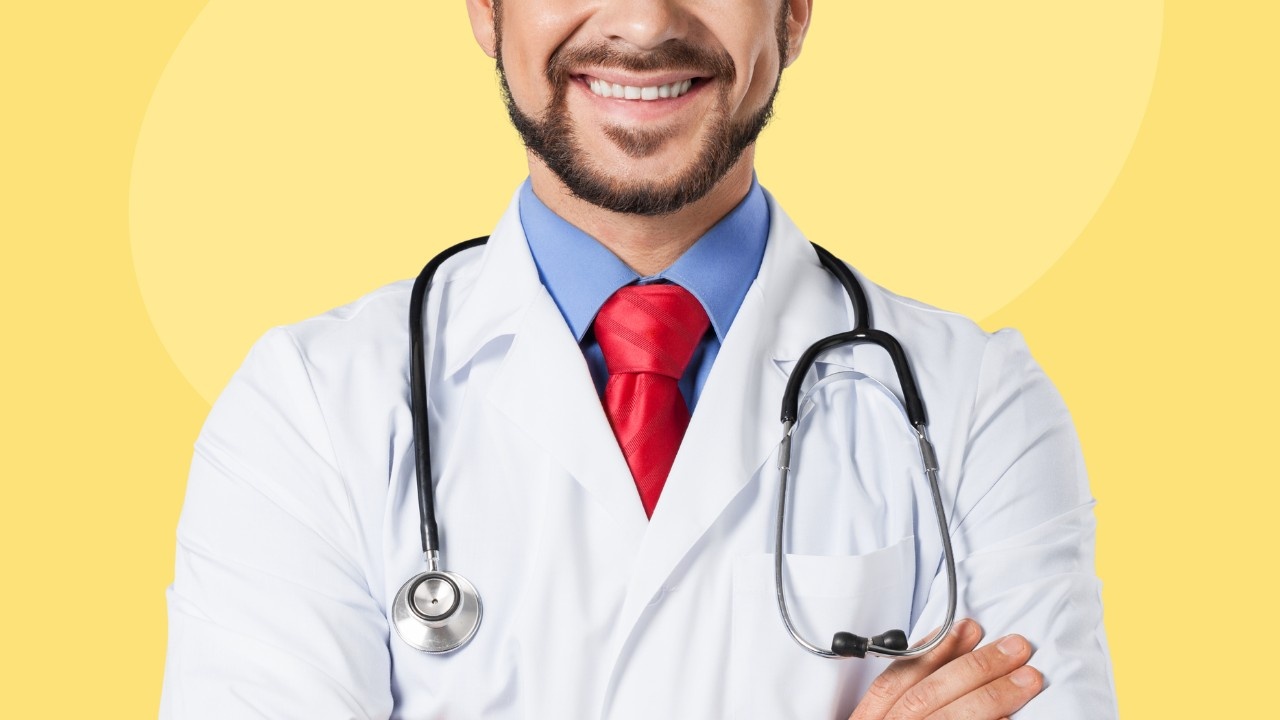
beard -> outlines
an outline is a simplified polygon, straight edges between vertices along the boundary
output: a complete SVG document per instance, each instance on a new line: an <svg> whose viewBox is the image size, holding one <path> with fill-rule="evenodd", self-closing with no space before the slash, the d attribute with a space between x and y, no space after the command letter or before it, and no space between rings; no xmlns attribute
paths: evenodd
<svg viewBox="0 0 1280 720"><path fill-rule="evenodd" d="M509 117L527 149L538 157L577 198L612 212L648 216L669 215L706 196L739 161L771 119L787 52L786 7L784 2L776 25L780 70L765 104L758 110L737 122L731 118L729 94L737 73L728 52L715 52L674 39L649 52L632 53L604 44L573 48L560 47L550 58L545 75L554 93L546 110L537 118L526 113L515 104L503 66L501 8L495 6L497 71ZM709 113L703 141L689 162L672 177L661 180L611 177L591 161L590 153L583 149L566 103L574 67L607 67L639 72L676 68L715 79L719 91L713 111ZM669 130L639 130L608 125L603 132L626 156L639 159L655 154L671 137Z"/></svg>

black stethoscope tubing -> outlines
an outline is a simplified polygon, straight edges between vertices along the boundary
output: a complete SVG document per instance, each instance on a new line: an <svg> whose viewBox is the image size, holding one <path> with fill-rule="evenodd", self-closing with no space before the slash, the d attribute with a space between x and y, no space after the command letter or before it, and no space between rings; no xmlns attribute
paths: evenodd
<svg viewBox="0 0 1280 720"><path fill-rule="evenodd" d="M854 344L876 344L889 354L899 380L908 417L912 425L927 424L925 409L905 352L896 339L888 333L872 329L872 316L870 307L861 284L845 263L821 246L811 243L825 269L832 273L843 287L853 306L855 323L853 330L832 335L822 339L810 346L797 362L796 367L807 370L822 353L843 345ZM783 401L782 422L794 422L797 418L801 389L806 373L793 371L789 377Z"/></svg>
<svg viewBox="0 0 1280 720"><path fill-rule="evenodd" d="M430 437L427 406L424 327L423 318L427 295L436 272L443 263L460 252L486 244L488 235L459 243L446 249L431 259L418 276L411 291L409 314L411 365L410 371L411 409L415 454L421 541L424 555L430 556L439 552L439 538L432 484Z"/></svg>

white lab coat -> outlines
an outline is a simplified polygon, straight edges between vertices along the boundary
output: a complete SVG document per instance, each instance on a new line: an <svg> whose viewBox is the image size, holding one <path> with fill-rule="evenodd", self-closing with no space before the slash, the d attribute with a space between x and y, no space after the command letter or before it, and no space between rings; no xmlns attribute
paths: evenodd
<svg viewBox="0 0 1280 720"><path fill-rule="evenodd" d="M513 202L484 250L469 251L442 268L427 309L430 410L444 565L472 580L483 598L484 620L472 643L451 655L431 656L407 647L389 627L390 606L401 583L425 568L420 553L408 394L408 282L394 284L324 316L270 332L258 343L214 407L197 443L178 539L177 573L169 595L170 635L161 716L175 720L246 718L845 718L887 660L821 660L802 651L785 633L773 598L772 557L780 399L790 365L813 340L851 327L849 301L772 197L772 225L761 270L725 339L651 521L647 520L578 346L536 273ZM1106 719L1116 712L1093 555L1093 505L1071 420L1059 396L1012 330L987 335L972 323L866 284L876 326L895 334L909 354L929 412L960 576L960 615L978 618L991 638L1016 630L1031 639L1049 686L1021 717ZM821 379L799 427L788 535L789 596L802 631L822 645L839 629L869 635L900 627L917 640L942 621L946 598L939 537L891 365L877 348L830 352L810 381Z"/></svg>

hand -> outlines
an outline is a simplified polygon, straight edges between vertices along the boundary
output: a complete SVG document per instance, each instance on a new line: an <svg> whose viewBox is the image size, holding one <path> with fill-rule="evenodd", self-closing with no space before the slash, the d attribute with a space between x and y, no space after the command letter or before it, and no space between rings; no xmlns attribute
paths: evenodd
<svg viewBox="0 0 1280 720"><path fill-rule="evenodd" d="M1043 677L1036 669L1026 664L1032 653L1031 645L1021 636L1011 635L975 650L983 635L982 629L973 620L962 620L955 625L949 635L932 651L921 657L893 662L873 683L849 720L1001 720L1015 712L1043 689Z"/></svg>

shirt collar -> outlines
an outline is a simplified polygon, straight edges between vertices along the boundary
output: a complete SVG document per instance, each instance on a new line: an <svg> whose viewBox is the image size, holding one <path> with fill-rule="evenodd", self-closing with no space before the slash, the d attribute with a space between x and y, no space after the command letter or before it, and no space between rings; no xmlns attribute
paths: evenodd
<svg viewBox="0 0 1280 720"><path fill-rule="evenodd" d="M701 303L719 340L723 340L748 290L759 271L768 234L770 220L768 203L760 184L754 179L746 197L667 269L653 276L641 277L602 244L546 207L533 191L528 179L519 192L519 215L539 276L579 342L583 339L600 307L618 289L633 282L647 283L664 281L675 282L691 292Z"/></svg>

